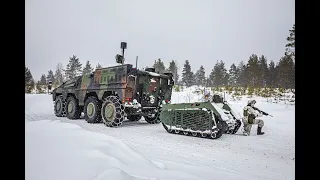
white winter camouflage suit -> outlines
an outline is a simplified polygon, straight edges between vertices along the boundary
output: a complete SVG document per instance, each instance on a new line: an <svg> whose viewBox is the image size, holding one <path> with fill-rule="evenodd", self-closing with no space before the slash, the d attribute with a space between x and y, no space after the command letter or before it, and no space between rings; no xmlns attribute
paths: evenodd
<svg viewBox="0 0 320 180"><path fill-rule="evenodd" d="M250 135L250 132L253 124L255 124L259 125L257 126L262 128L264 125L264 121L260 119L252 118L249 119L249 115L252 114L255 116L253 117L261 117L264 115L261 113L259 113L259 111L253 109L252 106L254 106L255 102L256 101L249 101L248 105L244 107L243 111L244 118L243 116L244 131L244 135Z"/></svg>

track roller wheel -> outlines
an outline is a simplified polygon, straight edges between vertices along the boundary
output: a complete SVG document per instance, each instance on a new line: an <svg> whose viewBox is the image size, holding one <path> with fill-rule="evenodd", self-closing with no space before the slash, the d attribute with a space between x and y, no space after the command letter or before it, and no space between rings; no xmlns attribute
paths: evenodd
<svg viewBox="0 0 320 180"><path fill-rule="evenodd" d="M195 132L190 133L193 135L191 136L197 137L199 135L197 134L199 133Z"/></svg>
<svg viewBox="0 0 320 180"><path fill-rule="evenodd" d="M202 132L200 133L201 137L206 138L207 137L207 133Z"/></svg>

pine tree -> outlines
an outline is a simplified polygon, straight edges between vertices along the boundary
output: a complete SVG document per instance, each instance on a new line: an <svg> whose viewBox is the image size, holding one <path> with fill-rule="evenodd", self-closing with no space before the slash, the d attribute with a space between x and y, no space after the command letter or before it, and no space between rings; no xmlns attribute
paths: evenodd
<svg viewBox="0 0 320 180"><path fill-rule="evenodd" d="M248 81L248 85L252 87L256 87L258 83L259 78L261 75L261 73L259 69L258 60L258 56L256 54L252 54L249 58L247 65L248 79L249 77Z"/></svg>
<svg viewBox="0 0 320 180"><path fill-rule="evenodd" d="M179 78L178 71L177 62L173 60L169 63L168 71L172 73L173 73L173 78L176 83L177 83Z"/></svg>
<svg viewBox="0 0 320 180"><path fill-rule="evenodd" d="M228 86L229 75L226 68L225 67L225 63L221 60L220 59L219 68L221 73L222 79L222 84L220 85L224 86Z"/></svg>
<svg viewBox="0 0 320 180"><path fill-rule="evenodd" d="M54 75L52 70L49 70L48 73L47 78L47 82L51 81L54 85L55 81Z"/></svg>
<svg viewBox="0 0 320 180"><path fill-rule="evenodd" d="M236 67L234 63L230 66L229 73L229 84L234 87L237 85L238 75L239 77L239 71L237 67Z"/></svg>
<svg viewBox="0 0 320 180"><path fill-rule="evenodd" d="M215 68L213 68L210 73L209 75L209 79L208 77L207 82L208 86L212 87L215 86L214 77L215 79L214 75L215 77Z"/></svg>
<svg viewBox="0 0 320 180"><path fill-rule="evenodd" d="M63 75L63 65L60 63L58 63L56 67L56 70L54 76L55 80L54 85L57 86L58 86L63 83L64 80Z"/></svg>
<svg viewBox="0 0 320 180"><path fill-rule="evenodd" d="M80 75L82 72L82 65L79 61L79 57L78 59L77 56L73 55L74 56L70 57L69 62L66 67L66 68L65 72L66 76L67 79L71 79L75 78L75 77Z"/></svg>
<svg viewBox="0 0 320 180"><path fill-rule="evenodd" d="M33 78L31 73L29 69L29 67L28 69L25 65L25 85L29 84Z"/></svg>
<svg viewBox="0 0 320 180"><path fill-rule="evenodd" d="M290 75L291 79L290 88L295 89L295 63L293 58L292 61L293 59L292 63Z"/></svg>
<svg viewBox="0 0 320 180"><path fill-rule="evenodd" d="M191 70L191 66L188 60L186 60L184 66L182 73L182 83L183 83L188 87L192 86L194 82L193 79L194 81L194 76L192 71Z"/></svg>
<svg viewBox="0 0 320 180"><path fill-rule="evenodd" d="M25 91L26 93L30 93L31 91L34 87L34 81L30 70L25 65Z"/></svg>
<svg viewBox="0 0 320 180"><path fill-rule="evenodd" d="M204 86L206 85L205 70L203 66L201 65L199 69L199 70L196 71L194 79L195 79L195 83L193 84L198 85Z"/></svg>
<svg viewBox="0 0 320 180"><path fill-rule="evenodd" d="M102 69L102 65L101 65L98 63L96 67L96 69Z"/></svg>
<svg viewBox="0 0 320 180"><path fill-rule="evenodd" d="M275 64L272 60L269 64L268 70L267 85L267 86L271 88L275 88L276 86L276 71Z"/></svg>
<svg viewBox="0 0 320 180"><path fill-rule="evenodd" d="M292 59L295 60L295 23L290 31L289 29L289 31L290 33L288 37L287 38L288 43L287 43L285 47L286 47L286 51L285 55L289 55L292 56Z"/></svg>
<svg viewBox="0 0 320 180"><path fill-rule="evenodd" d="M259 87L265 87L267 85L268 71L268 66L266 57L263 55L259 58L258 63L260 72L259 73L259 82L258 80Z"/></svg>
<svg viewBox="0 0 320 180"><path fill-rule="evenodd" d="M160 58L157 60L155 60L155 62L153 66L154 69L155 67L155 72L158 73L164 73L166 68L165 67L164 63L162 62Z"/></svg>
<svg viewBox="0 0 320 180"><path fill-rule="evenodd" d="M87 75L92 73L93 72L93 68L92 68L90 63L88 62L90 61L87 61L85 67L83 69L83 75Z"/></svg>
<svg viewBox="0 0 320 180"><path fill-rule="evenodd" d="M47 83L46 79L46 75L44 74L43 73L40 79L39 84L40 85L46 85Z"/></svg>
<svg viewBox="0 0 320 180"><path fill-rule="evenodd" d="M227 86L228 84L228 82L229 76L225 67L225 65L223 61L221 59L219 63L219 61L217 61L210 75L211 84L214 86L218 87Z"/></svg>
<svg viewBox="0 0 320 180"><path fill-rule="evenodd" d="M43 93L44 91L42 87L43 83L42 85L41 81L38 81L36 84L36 89L37 89L39 93Z"/></svg>
<svg viewBox="0 0 320 180"><path fill-rule="evenodd" d="M248 82L247 76L248 72L247 74L247 66L245 65L243 61L241 61L238 65L237 67L238 71L237 86L244 87L248 86L247 85L247 80Z"/></svg>
<svg viewBox="0 0 320 180"><path fill-rule="evenodd" d="M33 79L32 78L28 86L27 92L30 93L31 93L31 92L34 88L35 87L35 83Z"/></svg>
<svg viewBox="0 0 320 180"><path fill-rule="evenodd" d="M280 86L281 87L286 89L290 88L294 88L295 83L294 80L294 68L295 66L291 55L285 55L280 59L278 67L277 76L278 82Z"/></svg>

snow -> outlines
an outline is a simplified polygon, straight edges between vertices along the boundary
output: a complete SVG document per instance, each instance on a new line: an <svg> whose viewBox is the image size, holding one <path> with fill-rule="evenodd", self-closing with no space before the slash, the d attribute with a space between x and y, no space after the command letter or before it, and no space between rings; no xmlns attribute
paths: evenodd
<svg viewBox="0 0 320 180"><path fill-rule="evenodd" d="M223 109L222 108L223 104L220 105L222 106L219 106L215 103L211 103L216 110L217 110L220 115L222 119L226 121L227 120L229 120L229 117L225 114Z"/></svg>
<svg viewBox="0 0 320 180"><path fill-rule="evenodd" d="M95 124L89 124L84 119L76 120L54 117L52 96L47 94L25 94L26 103L25 110L26 136L26 180L33 180L52 179L67 180L75 179L81 180L124 179L161 179L168 180L191 179L195 180L200 179L217 179L276 180L295 179L295 105L268 102L265 98L255 97L244 97L239 101L232 101L228 102L240 113L249 99L255 98L257 102L256 107L272 115L274 117L266 116L261 118L266 122L263 130L266 134L262 136L256 136L256 126L252 126L251 136L243 136L240 129L237 134L233 135L224 134L221 138L214 140L170 134L165 131L161 124L148 124L142 119L137 122L124 122L122 127L116 128L109 128L101 123ZM180 92L174 92L172 96L172 103L179 102L198 101L202 95L192 93L195 88L190 88ZM231 98L227 94L225 99Z"/></svg>

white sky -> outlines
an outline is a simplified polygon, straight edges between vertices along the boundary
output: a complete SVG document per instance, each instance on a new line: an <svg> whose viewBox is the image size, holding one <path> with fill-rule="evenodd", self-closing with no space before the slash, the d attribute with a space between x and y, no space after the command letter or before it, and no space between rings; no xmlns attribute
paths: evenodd
<svg viewBox="0 0 320 180"><path fill-rule="evenodd" d="M286 38L295 21L294 0L26 0L25 50L26 64L30 69L35 80L39 80L42 73L46 75L49 69L55 70L57 64L61 62L65 68L70 56L77 55L84 66L88 59L94 68L98 62L104 66L116 64L115 55L121 53L120 42L125 40L128 44L128 48L125 53L126 63L131 63L135 65L135 57L139 56L138 68L153 65L155 59L161 58L168 68L170 60L178 60L180 74L185 60L189 60L194 73L203 64L208 76L217 60L223 60L226 64L227 70L233 62L237 65L242 60L246 62L251 54L264 55L270 60L278 61L285 51Z"/></svg>

